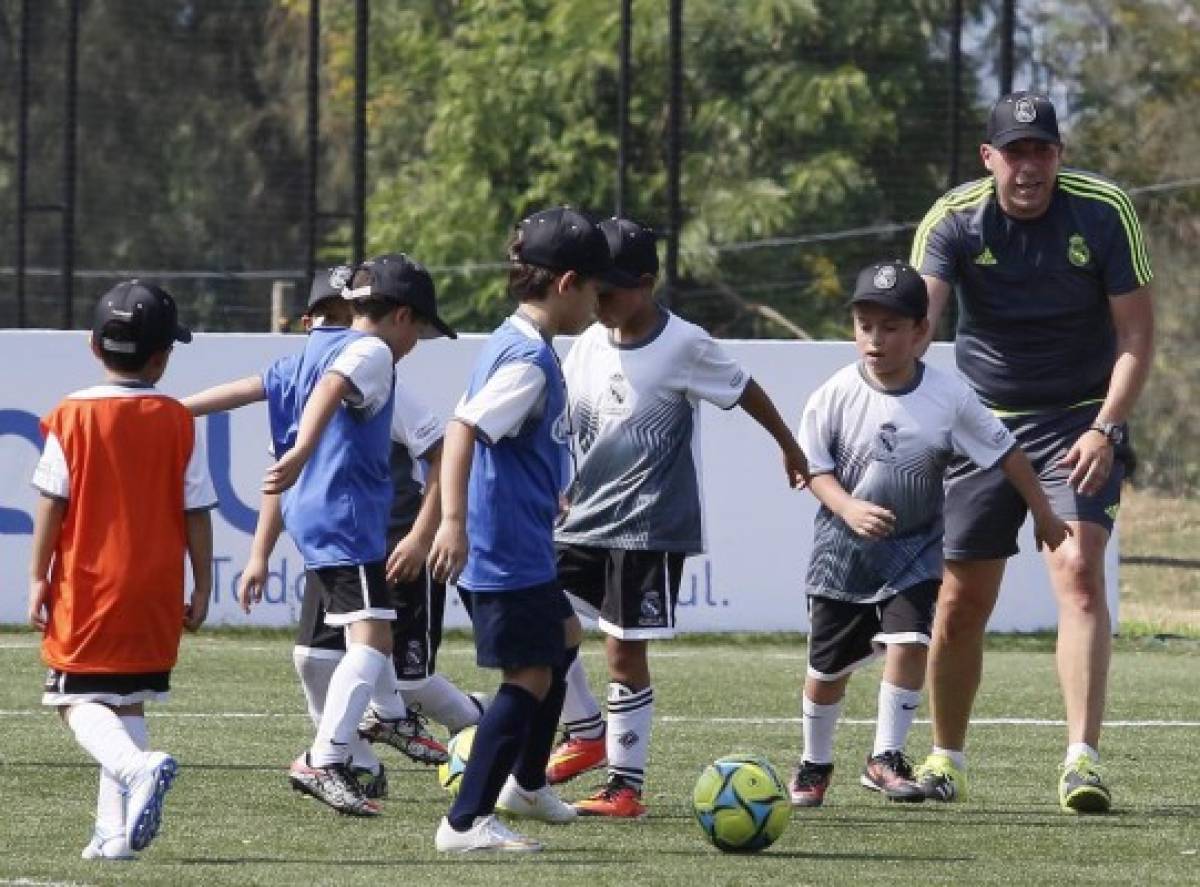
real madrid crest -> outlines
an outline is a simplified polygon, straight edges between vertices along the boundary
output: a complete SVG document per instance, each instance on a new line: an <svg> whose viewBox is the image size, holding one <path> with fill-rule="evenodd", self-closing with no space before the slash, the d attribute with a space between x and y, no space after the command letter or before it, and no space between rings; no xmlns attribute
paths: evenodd
<svg viewBox="0 0 1200 887"><path fill-rule="evenodd" d="M897 284L897 273L895 267L890 265L884 265L877 269L873 279L873 284L877 289L884 290L892 289Z"/></svg>
<svg viewBox="0 0 1200 887"><path fill-rule="evenodd" d="M1032 123L1036 118L1036 108L1033 102L1027 98L1021 98L1016 101L1013 114L1015 120L1019 123L1025 124Z"/></svg>
<svg viewBox="0 0 1200 887"><path fill-rule="evenodd" d="M337 291L341 290L349 284L352 274L352 268L347 265L339 265L332 269L329 274L329 284L331 288Z"/></svg>
<svg viewBox="0 0 1200 887"><path fill-rule="evenodd" d="M1082 235L1077 233L1070 236L1068 243L1068 257L1071 264L1077 267L1082 267L1087 265L1090 259L1090 251Z"/></svg>

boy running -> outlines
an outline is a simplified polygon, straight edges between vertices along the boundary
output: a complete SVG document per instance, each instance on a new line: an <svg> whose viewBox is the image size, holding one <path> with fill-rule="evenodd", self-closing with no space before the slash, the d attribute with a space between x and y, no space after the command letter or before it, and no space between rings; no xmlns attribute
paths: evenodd
<svg viewBox="0 0 1200 887"><path fill-rule="evenodd" d="M811 489L821 503L815 522L813 551L806 581L810 619L809 658L802 703L804 754L789 788L794 806L821 806L832 775L834 732L851 672L880 655L885 655L874 745L861 776L861 785L895 801L921 802L925 798L903 749L920 700L934 607L942 575L942 479L951 456L961 455L984 467L998 465L1031 507L1039 542L1054 550L1071 532L1054 513L1027 459L1010 434L958 377L927 366L916 358L928 328L926 284L913 268L899 260L871 265L860 271L851 302L856 346L862 360L840 370L810 397L801 421L800 439L812 470Z"/></svg>
<svg viewBox="0 0 1200 887"><path fill-rule="evenodd" d="M105 367L105 383L70 394L41 422L46 444L32 481L41 494L37 507L31 559L29 621L43 633L42 655L49 668L42 702L56 707L77 741L101 766L94 833L81 857L91 860L127 859L148 846L160 829L164 797L177 773L177 762L167 753L150 751L143 702L166 699L183 629L196 630L206 618L211 588L211 509L217 503L193 420L183 406L154 388L165 372L174 342L190 342L191 332L179 324L174 299L161 288L134 280L117 285L100 299L95 314L91 350ZM185 554L191 563L195 584L190 603L184 604Z"/></svg>
<svg viewBox="0 0 1200 887"><path fill-rule="evenodd" d="M596 617L605 635L609 671L607 731L578 659L571 666L563 720L569 738L553 755L547 773L551 782L561 782L591 767L608 763L608 782L592 796L574 805L581 814L637 818L646 812L641 799L655 702L647 658L648 640L674 637L676 605L684 558L704 550L700 483L699 406L705 400L727 410L739 405L779 443L788 483L801 487L808 472L803 454L766 393L705 331L657 305L653 295L659 266L654 233L632 221L614 218L600 223L614 263L617 284L599 297L596 322L577 340L564 364L571 412L577 425L578 472L569 494L570 508L556 533L558 578L581 613Z"/></svg>
<svg viewBox="0 0 1200 887"><path fill-rule="evenodd" d="M345 295L352 300L354 319L350 329L314 327L290 375L272 375L264 381L278 460L268 471L263 486L264 497L281 494L282 520L305 560L310 589L316 589L323 599L326 625L346 628L348 649L332 673L316 739L305 760L291 767L292 784L345 814L377 816L380 806L366 796L350 770L351 750L360 720L372 699L383 717L396 721L406 715L391 659L391 624L397 613L386 576L386 525L393 494L388 458L395 397L394 366L432 327L447 335L453 331L437 316L433 282L423 267L402 255L392 255L359 266ZM266 570L255 556L242 580L244 608L260 599ZM279 513L267 504L261 511L255 540L278 537L278 529L268 525Z"/></svg>
<svg viewBox="0 0 1200 887"><path fill-rule="evenodd" d="M478 665L501 670L503 682L479 724L459 793L437 830L435 844L440 852L541 850L541 844L512 831L495 817L495 809L556 823L570 822L577 814L546 785L545 770L562 706L566 669L576 653L582 632L556 577L553 532L569 458L570 419L561 367L551 344L554 335L579 331L592 316L598 285L610 272L611 262L602 232L584 216L566 207L539 212L520 222L510 253L509 290L520 306L490 337L478 359L467 390L447 428L443 462L442 520L429 558L436 577L456 583L473 622Z"/></svg>

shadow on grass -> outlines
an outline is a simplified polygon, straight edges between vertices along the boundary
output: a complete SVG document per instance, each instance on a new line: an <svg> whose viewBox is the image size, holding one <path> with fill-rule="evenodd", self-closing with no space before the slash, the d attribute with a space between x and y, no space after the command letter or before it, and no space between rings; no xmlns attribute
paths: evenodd
<svg viewBox="0 0 1200 887"><path fill-rule="evenodd" d="M448 855L425 859L406 857L380 858L340 858L332 861L329 857L305 857L265 856L182 858L160 861L164 865L213 866L274 865L381 867L457 866L467 864L484 866L493 865L511 866L515 862L527 862L534 865L590 866L612 864L621 857L613 855L596 855L590 851L559 850L546 852L517 854L507 853L485 853ZM585 852L591 854L584 856L569 856Z"/></svg>

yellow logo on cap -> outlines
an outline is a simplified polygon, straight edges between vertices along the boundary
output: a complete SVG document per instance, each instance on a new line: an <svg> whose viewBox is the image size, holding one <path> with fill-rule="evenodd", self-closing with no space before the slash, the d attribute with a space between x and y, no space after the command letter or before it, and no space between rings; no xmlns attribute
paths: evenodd
<svg viewBox="0 0 1200 887"><path fill-rule="evenodd" d="M988 247L986 245L982 253L975 257L974 261L977 265L986 266L993 266L999 263L998 262Z"/></svg>
<svg viewBox="0 0 1200 887"><path fill-rule="evenodd" d="M1069 238L1068 245L1068 257L1071 264L1077 267L1082 267L1087 265L1090 259L1090 251L1082 235L1075 233Z"/></svg>

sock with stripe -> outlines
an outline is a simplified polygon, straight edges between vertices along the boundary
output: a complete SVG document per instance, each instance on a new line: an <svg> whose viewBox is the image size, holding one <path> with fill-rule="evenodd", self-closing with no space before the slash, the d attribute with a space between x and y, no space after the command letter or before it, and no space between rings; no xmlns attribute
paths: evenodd
<svg viewBox="0 0 1200 887"><path fill-rule="evenodd" d="M529 726L540 703L534 695L514 684L503 683L479 723L465 771L462 777L460 790L447 816L449 824L458 831L467 831L478 817L492 814L501 789L513 767L527 736Z"/></svg>
<svg viewBox="0 0 1200 887"><path fill-rule="evenodd" d="M622 682L611 682L608 686L607 702L608 716L608 731L606 745L609 776L618 776L641 791L644 782L654 709L654 694L651 685L637 691Z"/></svg>
<svg viewBox="0 0 1200 887"><path fill-rule="evenodd" d="M803 749L802 760L817 764L833 764L834 735L842 707L842 702L825 705L814 703L805 695L802 699L802 719Z"/></svg>
<svg viewBox="0 0 1200 887"><path fill-rule="evenodd" d="M599 703L589 686L586 671L580 659L576 656L572 661L566 676L566 688L562 710L562 724L569 737L588 739L598 739L605 735L605 724Z"/></svg>
<svg viewBox="0 0 1200 887"><path fill-rule="evenodd" d="M886 751L903 750L920 702L921 694L919 690L909 690L881 680L878 696L878 710L875 736L872 754L878 755Z"/></svg>
<svg viewBox="0 0 1200 887"><path fill-rule="evenodd" d="M311 765L319 767L348 762L351 753L350 746L357 734L357 728L385 666L391 670L391 658L367 645L355 644L350 646L331 677L325 706L310 755Z"/></svg>

